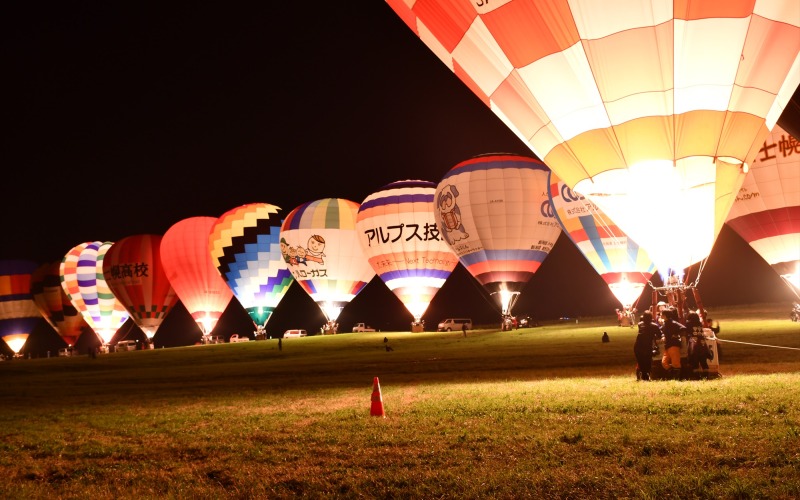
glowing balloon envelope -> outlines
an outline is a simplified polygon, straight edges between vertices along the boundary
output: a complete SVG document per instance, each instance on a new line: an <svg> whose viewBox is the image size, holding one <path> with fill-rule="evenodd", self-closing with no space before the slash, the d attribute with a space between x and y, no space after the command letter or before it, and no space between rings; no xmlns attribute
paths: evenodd
<svg viewBox="0 0 800 500"><path fill-rule="evenodd" d="M762 146L728 216L727 224L743 238L790 286L795 295L800 299L800 142L777 125Z"/></svg>
<svg viewBox="0 0 800 500"><path fill-rule="evenodd" d="M440 234L434 217L433 206L436 184L420 180L405 180L392 183L369 195L360 205L356 225L362 247L373 269L390 290L398 297L412 315L415 323L419 323L430 303L458 263L458 259Z"/></svg>
<svg viewBox="0 0 800 500"><path fill-rule="evenodd" d="M31 283L32 275L37 267L37 263L27 260L1 260L0 265L0 336L17 356L42 317L33 299L31 291Z"/></svg>
<svg viewBox="0 0 800 500"><path fill-rule="evenodd" d="M182 303L200 328L204 337L210 335L233 297L233 293L214 266L209 249L209 235L218 218L201 216L184 219L172 225L162 237L161 248L161 259L168 279Z"/></svg>
<svg viewBox="0 0 800 500"><path fill-rule="evenodd" d="M684 269L708 256L752 160L800 81L800 18L796 0L701 2L661 2L586 0L468 2L461 0L388 0L389 5L440 59L571 188L593 201L629 236L646 249L659 271ZM653 222L653 213L667 213L680 230L679 235Z"/></svg>
<svg viewBox="0 0 800 500"><path fill-rule="evenodd" d="M445 240L464 266L490 294L498 294L502 314L511 314L511 308L524 287L530 280L553 247L561 231L548 198L548 168L541 162L532 158L505 154L479 156L460 163L447 172L436 188L434 206L436 221Z"/></svg>
<svg viewBox="0 0 800 500"><path fill-rule="evenodd" d="M292 276L281 253L280 236L282 213L279 207L265 203L251 203L230 210L221 216L212 228L209 241L212 262L237 299L248 313L258 329L263 329L277 306L285 295L293 281Z"/></svg>
<svg viewBox="0 0 800 500"><path fill-rule="evenodd" d="M116 297L126 308L132 320L146 335L149 340L153 338L158 328L179 299L168 279L162 263L160 247L162 236L153 234L140 234L126 237L114 243L107 252L103 261L103 275L109 287Z"/></svg>
<svg viewBox="0 0 800 500"><path fill-rule="evenodd" d="M337 198L325 198L300 205L289 213L283 223L280 234L283 255L288 268L298 283L320 307L328 322L336 322L341 311L374 277L375 273L361 247L356 226L359 204L345 199Z"/></svg>
<svg viewBox="0 0 800 500"><path fill-rule="evenodd" d="M65 255L60 266L61 285L75 308L81 313L88 324L102 341L104 345L109 343L119 328L126 322L129 317L126 309L116 298L108 286L103 274L103 258L113 243L109 242L94 241L80 244L74 247Z"/></svg>
<svg viewBox="0 0 800 500"><path fill-rule="evenodd" d="M83 316L72 304L61 284L60 272L61 260L41 265L34 272L32 276L31 291L35 303L41 314L69 346L74 346L85 328L89 326Z"/></svg>
<svg viewBox="0 0 800 500"><path fill-rule="evenodd" d="M613 294L625 309L630 310L640 296L655 271L655 267L645 251L622 231L593 203L571 189L551 171L549 183L549 196L562 229L606 283Z"/></svg>

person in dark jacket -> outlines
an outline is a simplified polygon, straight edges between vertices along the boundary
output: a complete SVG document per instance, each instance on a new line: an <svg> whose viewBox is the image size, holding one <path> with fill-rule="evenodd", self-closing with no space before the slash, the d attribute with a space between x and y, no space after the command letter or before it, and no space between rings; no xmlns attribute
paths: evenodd
<svg viewBox="0 0 800 500"><path fill-rule="evenodd" d="M633 348L638 367L641 374L641 380L650 380L650 376L653 354L656 346L655 342L656 338L660 337L660 330L657 324L653 321L652 314L649 310L643 313L641 321L638 324L638 332Z"/></svg>
<svg viewBox="0 0 800 500"><path fill-rule="evenodd" d="M674 380L680 378L681 374L681 351L682 341L681 337L685 337L687 330L685 326L677 321L677 312L673 307L661 313L664 321L661 327L661 333L663 337L665 351L662 357L662 366L669 374L669 378Z"/></svg>
<svg viewBox="0 0 800 500"><path fill-rule="evenodd" d="M688 338L688 363L693 371L701 369L700 377L705 379L708 378L709 369L708 360L712 357L703 333L703 325L697 312L690 312L687 316L686 323Z"/></svg>

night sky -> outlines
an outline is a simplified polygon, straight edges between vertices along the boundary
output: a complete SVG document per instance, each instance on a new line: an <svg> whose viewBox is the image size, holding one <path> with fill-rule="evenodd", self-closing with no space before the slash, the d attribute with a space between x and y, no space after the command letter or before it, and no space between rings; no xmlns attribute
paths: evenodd
<svg viewBox="0 0 800 500"><path fill-rule="evenodd" d="M438 181L452 166L476 155L500 151L533 156L529 149L442 64L382 1L371 2L262 2L244 7L210 2L191 2L184 7L92 2L6 7L2 51L5 92L3 150L2 240L0 258L27 258L41 263L59 259L77 243L96 240L115 241L129 235L145 233L163 234L175 221L194 216L217 216L238 205L258 201L274 204L288 212L304 202L331 196L358 201L392 181L407 179ZM613 323L616 304L606 285L564 234L522 294L514 312L533 314L542 319L607 314ZM699 287L707 306L792 300L778 275L726 225L706 265ZM443 317L470 315L479 323L499 321L498 308L459 264L424 316L429 330ZM343 312L339 322L347 329L358 320L383 329L407 329L412 318L377 276ZM318 329L325 319L298 285L293 285L266 328L274 334L288 328ZM226 314L222 333L248 333L250 319L235 301ZM178 308L161 330L185 330L186 309ZM650 207L655 219L670 223L663 207ZM676 237L681 237L681 223L675 222Z"/></svg>

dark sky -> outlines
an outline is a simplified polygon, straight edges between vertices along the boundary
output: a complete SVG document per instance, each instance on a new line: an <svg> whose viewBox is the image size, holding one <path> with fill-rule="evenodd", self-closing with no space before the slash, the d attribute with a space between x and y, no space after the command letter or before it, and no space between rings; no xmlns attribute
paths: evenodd
<svg viewBox="0 0 800 500"><path fill-rule="evenodd" d="M218 216L237 205L257 201L276 204L287 212L302 203L325 197L340 197L359 202L384 185L403 178L437 181L454 165L473 156L494 151L533 155L416 37L383 1L351 2L256 2L245 7L213 2L190 2L181 8L112 2L76 2L6 8L2 53L5 88L3 150L2 240L0 258L27 258L40 262L59 260L73 245L90 240L114 241L135 233L164 233L175 222L191 216ZM515 310L549 318L565 315L612 315L616 304L604 283L564 235L526 288ZM699 284L707 306L791 300L777 275L737 235L724 227ZM443 317L467 314L493 322L497 310L460 264L425 315L429 327ZM406 325L411 318L377 277L344 311L340 322L347 327L354 321ZM269 331L292 327L319 328L323 316L295 284L268 325ZM231 312L239 320L244 311ZM651 207L656 218L662 209Z"/></svg>

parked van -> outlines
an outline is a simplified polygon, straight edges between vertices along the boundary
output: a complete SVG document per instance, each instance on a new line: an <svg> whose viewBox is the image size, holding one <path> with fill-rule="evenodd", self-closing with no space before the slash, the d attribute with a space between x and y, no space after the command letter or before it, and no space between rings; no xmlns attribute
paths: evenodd
<svg viewBox="0 0 800 500"><path fill-rule="evenodd" d="M138 343L134 340L122 340L117 342L115 348L115 352L128 351L133 351L137 349Z"/></svg>
<svg viewBox="0 0 800 500"><path fill-rule="evenodd" d="M447 331L460 330L462 329L462 325L466 324L466 329L471 330L473 326L472 320L468 318L450 318L444 320L437 325L437 331Z"/></svg>

